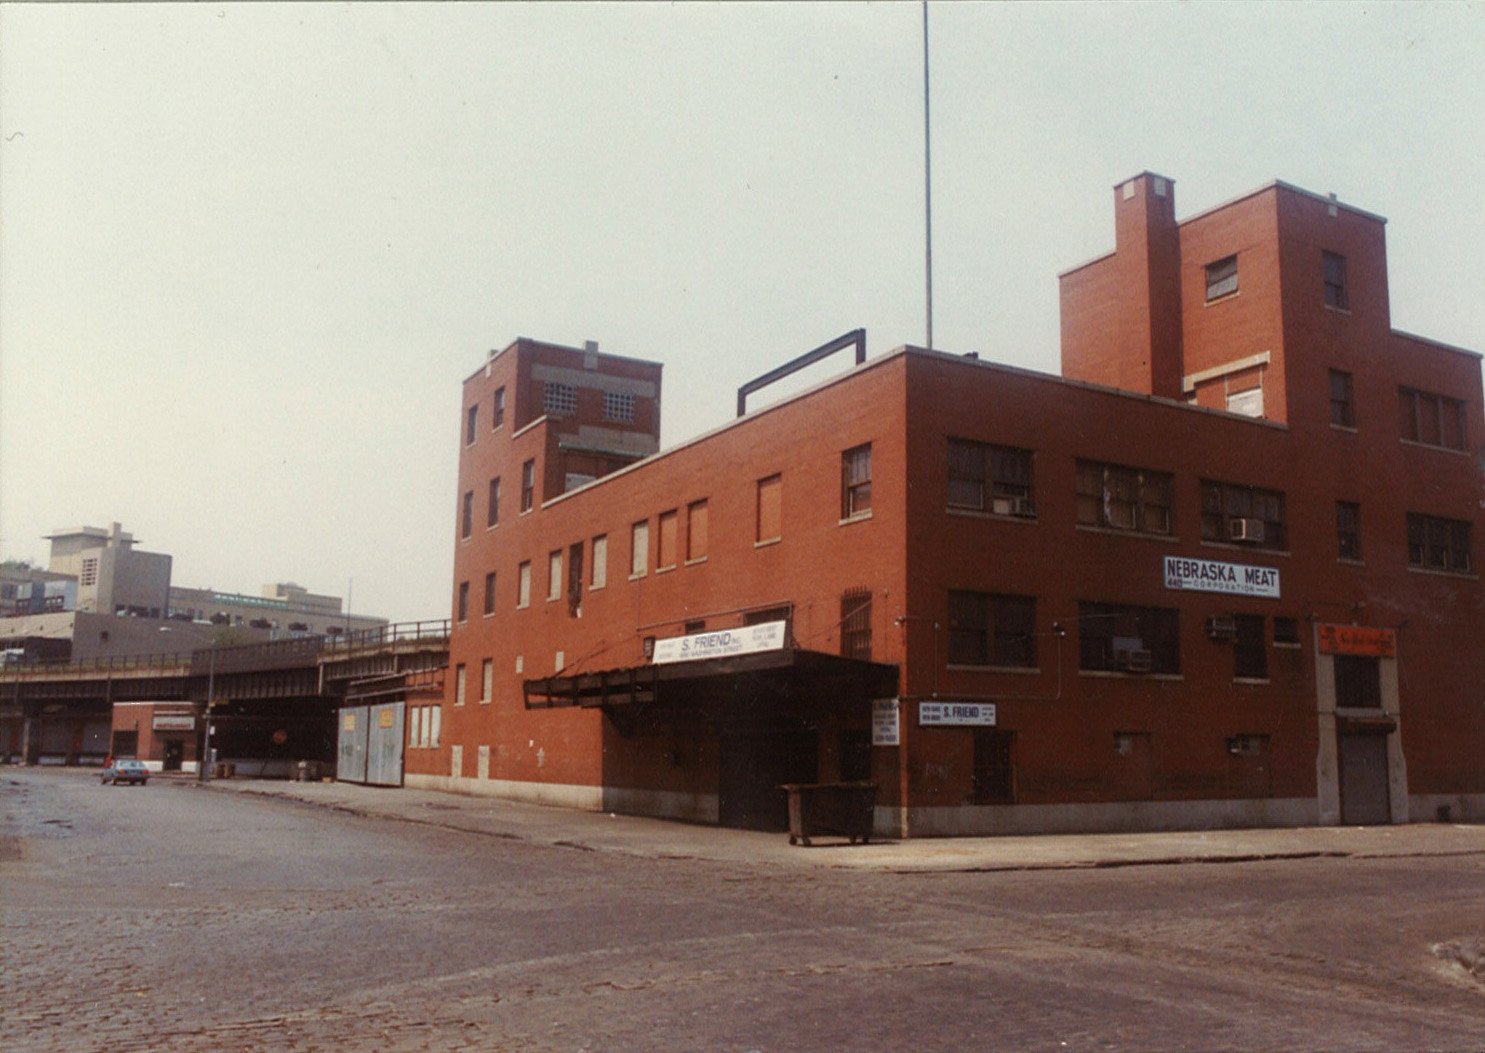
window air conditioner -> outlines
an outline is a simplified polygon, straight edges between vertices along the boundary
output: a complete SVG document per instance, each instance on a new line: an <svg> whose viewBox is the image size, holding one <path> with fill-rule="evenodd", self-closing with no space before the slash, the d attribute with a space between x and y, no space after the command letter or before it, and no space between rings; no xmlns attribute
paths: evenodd
<svg viewBox="0 0 1485 1053"><path fill-rule="evenodd" d="M1207 635L1214 640L1233 640L1236 635L1236 626L1235 619L1230 616L1212 616L1207 619L1206 627Z"/></svg>
<svg viewBox="0 0 1485 1053"><path fill-rule="evenodd" d="M1147 673L1151 671L1153 664L1153 657L1152 652L1146 649L1129 649L1115 652L1115 665L1119 670L1134 673Z"/></svg>
<svg viewBox="0 0 1485 1053"><path fill-rule="evenodd" d="M1236 542L1243 542L1262 543L1265 538L1265 526L1264 521L1258 519L1236 517L1228 519L1228 531L1230 540Z"/></svg>

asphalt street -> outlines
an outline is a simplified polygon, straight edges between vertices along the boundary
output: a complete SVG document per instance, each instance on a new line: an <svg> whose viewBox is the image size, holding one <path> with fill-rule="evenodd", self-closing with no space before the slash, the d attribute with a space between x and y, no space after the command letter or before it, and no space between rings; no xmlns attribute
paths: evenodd
<svg viewBox="0 0 1485 1053"><path fill-rule="evenodd" d="M1213 851L1204 862L1133 852L1112 867L1085 859L1033 867L903 867L913 844L878 846L892 865L840 865L863 849L786 853L716 830L482 805L503 820L474 824L481 801L428 810L417 797L358 798L219 788L154 780L146 787L102 787L87 773L13 768L0 773L0 943L4 980L0 1043L7 1050L754 1050L1485 1049L1485 975L1471 973L1485 930L1485 854L1477 828L1419 828L1417 842L1370 834L1386 851L1254 853ZM718 846L755 844L756 858Z"/></svg>

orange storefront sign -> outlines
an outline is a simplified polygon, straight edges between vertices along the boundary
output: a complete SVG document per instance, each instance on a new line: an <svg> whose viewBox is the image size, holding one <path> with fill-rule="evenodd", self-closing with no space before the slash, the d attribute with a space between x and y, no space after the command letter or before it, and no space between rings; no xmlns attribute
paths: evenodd
<svg viewBox="0 0 1485 1053"><path fill-rule="evenodd" d="M1359 626L1328 624L1319 625L1319 651L1323 654L1359 655L1364 656L1392 658L1396 656L1396 634L1394 630Z"/></svg>

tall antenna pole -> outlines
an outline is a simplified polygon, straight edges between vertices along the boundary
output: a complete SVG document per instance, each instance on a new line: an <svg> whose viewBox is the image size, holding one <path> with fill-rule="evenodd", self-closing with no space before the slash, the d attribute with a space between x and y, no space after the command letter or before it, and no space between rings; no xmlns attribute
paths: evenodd
<svg viewBox="0 0 1485 1053"><path fill-rule="evenodd" d="M928 0L922 0L923 28L924 119L925 226L925 268L927 349L933 350L932 240L931 235L931 164L930 139L929 70Z"/></svg>

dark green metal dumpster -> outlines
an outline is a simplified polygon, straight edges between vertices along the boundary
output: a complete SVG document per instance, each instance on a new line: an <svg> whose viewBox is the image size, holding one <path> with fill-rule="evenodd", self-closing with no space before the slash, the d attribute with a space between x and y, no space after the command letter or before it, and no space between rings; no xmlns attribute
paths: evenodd
<svg viewBox="0 0 1485 1053"><path fill-rule="evenodd" d="M789 843L809 846L813 836L830 835L847 837L851 843L867 843L872 832L876 784L862 782L840 782L836 783L787 784L780 787L788 795Z"/></svg>

